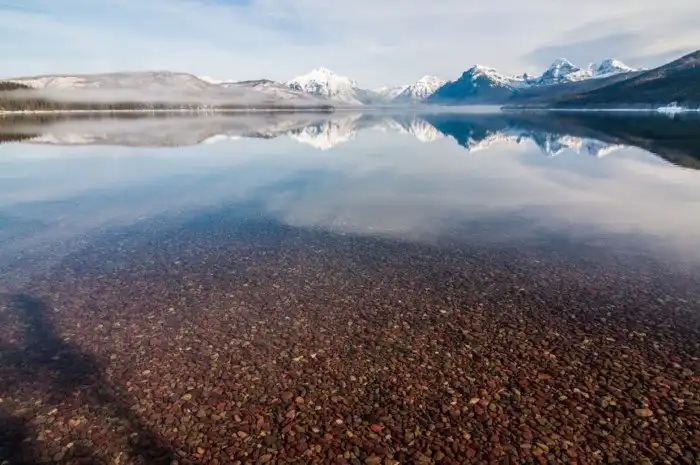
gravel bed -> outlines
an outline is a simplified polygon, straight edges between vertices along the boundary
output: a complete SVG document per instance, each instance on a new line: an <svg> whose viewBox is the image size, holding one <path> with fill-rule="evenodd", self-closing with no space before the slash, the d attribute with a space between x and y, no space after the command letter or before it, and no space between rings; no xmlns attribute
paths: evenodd
<svg viewBox="0 0 700 465"><path fill-rule="evenodd" d="M109 236L65 260L21 289L2 289L0 310L0 463L141 464L348 463L352 464L575 463L700 463L700 275L691 269L677 270L640 257L627 258L605 250L569 251L519 246L422 245L288 228L270 224L213 222L209 224Z"/></svg>

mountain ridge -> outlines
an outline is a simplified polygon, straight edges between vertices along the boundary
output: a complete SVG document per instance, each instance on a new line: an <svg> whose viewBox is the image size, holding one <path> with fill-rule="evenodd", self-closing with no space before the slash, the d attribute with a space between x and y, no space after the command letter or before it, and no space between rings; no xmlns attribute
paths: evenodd
<svg viewBox="0 0 700 465"><path fill-rule="evenodd" d="M611 85L568 96L549 102L549 106L557 108L580 107L588 107L607 108L619 106L623 104L643 108L652 108L671 103L676 103L680 106L696 108L700 107L700 49L659 67L641 72L628 79L613 83Z"/></svg>
<svg viewBox="0 0 700 465"><path fill-rule="evenodd" d="M583 82L595 79L602 79L637 72L634 68L628 66L616 59L608 58L596 63L592 63L585 69L576 66L565 58L557 58L552 63L541 75L532 77L527 74L512 76L503 74L491 67L480 65L474 65L463 73L457 80L448 82L440 88L427 99L427 103L456 104L501 104L510 100L515 96L530 89L542 88L573 83Z"/></svg>
<svg viewBox="0 0 700 465"><path fill-rule="evenodd" d="M700 50L650 70L633 68L614 58L606 58L581 68L564 58L557 58L539 75L507 75L487 66L476 64L464 71L457 79L448 82L427 74L411 85L388 86L374 90L362 88L355 80L321 67L285 82L263 79L240 81L225 81L183 72L161 71L146 71L82 74L52 74L5 79L5 82L29 86L34 92L31 98L42 101L41 105L23 106L22 99L9 100L24 94L22 89L13 94L7 87L2 91L2 111L20 111L29 107L58 111L71 109L64 105L49 105L45 101L79 102L83 110L102 109L89 104L126 103L113 109L169 108L171 104L185 108L207 108L223 106L234 108L323 108L422 104L457 105L496 105L508 108L619 108L626 105L637 108L654 109L676 102L681 106L700 107ZM135 101L141 105L128 106Z"/></svg>

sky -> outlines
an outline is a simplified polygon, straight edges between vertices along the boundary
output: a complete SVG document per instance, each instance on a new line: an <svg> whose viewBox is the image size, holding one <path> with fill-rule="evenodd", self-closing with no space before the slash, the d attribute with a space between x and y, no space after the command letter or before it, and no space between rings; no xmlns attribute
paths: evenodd
<svg viewBox="0 0 700 465"><path fill-rule="evenodd" d="M14 77L37 75L142 70L166 70L188 72L220 79L242 80L264 78L285 81L322 65L356 80L364 88L411 83L427 73L452 80L476 62L507 73L541 73L556 57L564 57L581 66L608 57L618 58L632 66L653 67L698 48L697 32L700 28L700 1L691 0L488 0L217 0L0 0L0 77Z"/></svg>

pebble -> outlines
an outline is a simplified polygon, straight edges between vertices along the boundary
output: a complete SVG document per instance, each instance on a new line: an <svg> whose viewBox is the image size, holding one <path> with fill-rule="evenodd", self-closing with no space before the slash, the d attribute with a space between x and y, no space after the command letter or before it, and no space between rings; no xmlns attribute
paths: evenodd
<svg viewBox="0 0 700 465"><path fill-rule="evenodd" d="M58 263L49 277L31 284L32 295L44 295L62 309L45 315L47 352L30 344L18 351L28 371L48 374L36 379L25 378L15 364L0 363L0 379L20 381L0 384L2 407L27 428L24 463L71 461L86 449L94 463L198 463L339 463L396 465L400 463L599 463L615 459L622 463L692 462L700 426L697 354L693 349L699 327L694 298L700 286L659 266L621 268L615 259L603 256L572 262L546 250L533 254L514 245L512 250L442 248L351 236L311 235L294 227L269 235L263 228L251 242L237 224L220 225L220 242L209 243L209 235L174 228L177 239L144 235L111 240L92 250L88 247ZM0 335L4 343L23 334L27 323L18 312L0 312ZM117 272L100 270L101 264L118 259L125 263ZM655 297L687 293L685 305ZM139 247L149 236L157 246Z"/></svg>

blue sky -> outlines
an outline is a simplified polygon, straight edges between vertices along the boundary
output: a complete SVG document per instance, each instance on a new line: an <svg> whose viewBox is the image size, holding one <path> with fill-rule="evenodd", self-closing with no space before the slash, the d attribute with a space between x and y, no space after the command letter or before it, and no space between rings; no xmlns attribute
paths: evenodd
<svg viewBox="0 0 700 465"><path fill-rule="evenodd" d="M653 66L696 48L700 3L695 0L532 0L385 0L127 0L0 0L0 52L3 58L0 76L11 77L41 74L166 69L225 79L271 78L283 81L322 65L349 76L368 87L411 82L428 73L451 79L476 62L510 73L539 72L556 57L563 56L582 66L589 62L615 56L633 66Z"/></svg>

